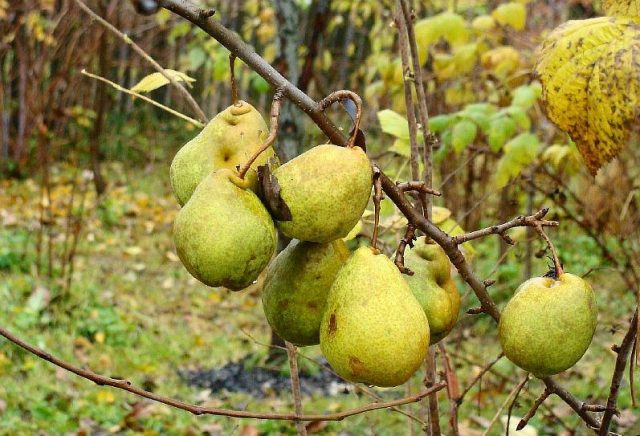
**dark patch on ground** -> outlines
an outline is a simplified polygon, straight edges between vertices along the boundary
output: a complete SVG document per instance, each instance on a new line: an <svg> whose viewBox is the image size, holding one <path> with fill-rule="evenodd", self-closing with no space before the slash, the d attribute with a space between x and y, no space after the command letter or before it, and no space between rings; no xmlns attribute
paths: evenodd
<svg viewBox="0 0 640 436"><path fill-rule="evenodd" d="M219 368L207 369L179 369L178 373L181 379L189 385L210 390L214 393L225 391L230 392L243 392L262 398L274 393L290 392L290 381L289 376L276 369L257 366L252 366L247 362L255 362L254 357L249 355L237 362L231 362ZM306 372L300 372L301 393L308 396L315 394L327 396L333 396L351 392L353 387L325 369L321 369L312 375ZM324 365L328 365L324 358L318 362Z"/></svg>

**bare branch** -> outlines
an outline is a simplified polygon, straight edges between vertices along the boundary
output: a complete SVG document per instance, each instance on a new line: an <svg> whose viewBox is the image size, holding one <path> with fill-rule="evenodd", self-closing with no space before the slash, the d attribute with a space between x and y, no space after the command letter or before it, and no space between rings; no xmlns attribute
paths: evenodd
<svg viewBox="0 0 640 436"><path fill-rule="evenodd" d="M77 5L86 13L101 24L105 28L120 38L124 42L130 45L134 51L152 65L154 69L164 76L180 93L190 105L202 122L206 123L208 119L193 97L182 84L166 72L164 68L159 64L147 53L127 36L107 21L98 15L92 10L81 0L74 0Z"/></svg>
<svg viewBox="0 0 640 436"><path fill-rule="evenodd" d="M302 402L300 388L300 384L298 370L296 346L285 340L289 364L290 372L291 388L294 400L294 406L296 415L303 415ZM297 419L295 421L297 431L299 436L306 436L307 434L306 428L303 422Z"/></svg>
<svg viewBox="0 0 640 436"><path fill-rule="evenodd" d="M401 273L411 276L415 273L404 265L404 255L407 246L413 248L413 243L416 239L415 232L415 228L411 223L407 227L404 237L401 240L396 251L396 254L394 262L397 267Z"/></svg>
<svg viewBox="0 0 640 436"><path fill-rule="evenodd" d="M638 309L636 309L627 332L624 337L622 342L618 349L618 355L616 359L615 366L610 389L610 392L600 428L599 435L604 436L608 435L608 430L613 416L616 412L616 407L617 399L621 382L630 352L636 337L638 322Z"/></svg>
<svg viewBox="0 0 640 436"><path fill-rule="evenodd" d="M135 386L127 380L108 377L97 374L89 370L80 368L55 357L41 349L27 343L4 328L0 327L0 335L34 355L57 366L95 383L100 386L108 386L129 392L191 413L195 415L215 415L242 418L295 421L339 421L351 416L374 410L385 409L401 405L418 402L433 393L444 388L446 384L440 383L427 390L421 392L413 396L391 401L371 403L338 413L324 415L320 414L300 415L296 413L264 413L200 406L187 403L173 398L162 396Z"/></svg>
<svg viewBox="0 0 640 436"><path fill-rule="evenodd" d="M538 409L546 399L550 396L552 392L548 389L545 388L542 394L537 398L532 406L525 416L521 419L517 426L517 431L522 430L527 424L530 419L534 416ZM507 432L509 431L507 428Z"/></svg>
<svg viewBox="0 0 640 436"><path fill-rule="evenodd" d="M432 188L428 187L426 183L422 181L408 181L410 182L397 183L398 189L404 192L410 191L414 191L433 195L438 196L442 196L441 192L438 191Z"/></svg>
<svg viewBox="0 0 640 436"><path fill-rule="evenodd" d="M505 232L510 229L516 227L558 226L560 224L556 221L549 221L541 219L548 213L549 208L544 208L533 215L527 216L519 216L505 223L489 227L453 237L453 241L457 244L461 244L466 242L484 237L490 235L499 235L509 244L513 246L514 242Z"/></svg>

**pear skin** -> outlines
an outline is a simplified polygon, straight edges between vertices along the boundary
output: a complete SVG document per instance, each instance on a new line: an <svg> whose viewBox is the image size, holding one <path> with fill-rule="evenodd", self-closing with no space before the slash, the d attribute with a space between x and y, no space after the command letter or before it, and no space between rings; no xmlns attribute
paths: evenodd
<svg viewBox="0 0 640 436"><path fill-rule="evenodd" d="M197 186L211 171L221 168L233 169L245 163L267 138L269 132L264 120L258 111L251 105L242 100L221 112L208 123L199 134L181 148L174 157L170 170L171 185L176 198L181 206L185 204L191 196ZM277 159L271 147L259 156L246 176L253 190L257 183L257 175L255 170L258 166L263 165L270 159Z"/></svg>
<svg viewBox="0 0 640 436"><path fill-rule="evenodd" d="M328 293L337 273L349 256L349 252L344 242L339 240L324 244L293 240L274 260L269 266L262 293L263 308L268 322L275 332L283 339L299 346L315 345L319 343L319 334L320 324L326 303Z"/></svg>
<svg viewBox="0 0 640 436"><path fill-rule="evenodd" d="M389 258L382 254L377 254L369 247L362 247L355 251L339 272L330 290L320 330L320 344L323 353L334 370L342 377L351 381L386 387L397 386L407 381L423 363L429 343L429 327L426 316L398 269Z"/></svg>
<svg viewBox="0 0 640 436"><path fill-rule="evenodd" d="M196 279L212 287L224 286L232 290L240 290L252 284L266 267L273 255L276 247L276 232L274 224L269 214L257 196L248 187L248 181L239 179L234 171L227 169L220 169L209 174L197 187L190 199L179 212L174 223L174 240L178 255L185 267Z"/></svg>
<svg viewBox="0 0 640 436"><path fill-rule="evenodd" d="M420 237L415 243L413 248L406 248L404 265L415 273L411 276L407 275L403 276L409 285L413 293L425 312L429 323L431 335L431 344L435 344L444 338L454 327L458 318L460 306L460 295L452 278L448 256L438 244L426 242L424 237Z"/></svg>
<svg viewBox="0 0 640 436"><path fill-rule="evenodd" d="M522 283L502 313L499 325L499 338L504 353L513 363L538 377L544 377L559 373L571 367L583 356L590 344L597 324L597 311L595 295L590 285L584 279L569 273L563 273L556 279L549 277L540 277L532 278Z"/></svg>
<svg viewBox="0 0 640 436"><path fill-rule="evenodd" d="M291 221L277 221L279 228L288 237L311 242L324 243L339 239L347 235L361 217L370 197L372 184L372 171L370 162L365 153L360 147L348 148L327 144L315 147L277 168L273 173L279 184L281 197L289 208L292 217Z"/></svg>

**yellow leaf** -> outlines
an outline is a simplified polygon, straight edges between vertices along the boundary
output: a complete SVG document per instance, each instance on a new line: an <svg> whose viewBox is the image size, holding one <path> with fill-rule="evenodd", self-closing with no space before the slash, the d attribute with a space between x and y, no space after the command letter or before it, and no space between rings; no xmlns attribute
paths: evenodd
<svg viewBox="0 0 640 436"><path fill-rule="evenodd" d="M516 30L520 30L524 29L526 22L526 10L525 5L515 2L511 2L502 4L492 11L492 16L501 26L510 26Z"/></svg>
<svg viewBox="0 0 640 436"><path fill-rule="evenodd" d="M473 29L479 32L487 32L495 28L496 23L493 17L488 15L482 15L477 17L472 21L471 26Z"/></svg>
<svg viewBox="0 0 640 436"><path fill-rule="evenodd" d="M628 140L631 132L640 127L640 47L640 19L601 17L587 20L570 21L556 28L545 41L535 71L541 80L543 88L542 98L547 116L560 128L568 133L576 144L591 173L595 174L601 166L617 155Z"/></svg>
<svg viewBox="0 0 640 436"><path fill-rule="evenodd" d="M493 70L496 75L502 78L504 78L518 68L520 63L520 56L517 50L511 46L499 46L482 54L481 58L481 62L484 67L488 69Z"/></svg>
<svg viewBox="0 0 640 436"><path fill-rule="evenodd" d="M451 216L451 211L448 209L443 207L433 206L432 209L432 219L433 223L437 224L437 225L442 223L443 222Z"/></svg>
<svg viewBox="0 0 640 436"><path fill-rule="evenodd" d="M352 230L343 238L341 238L345 241L348 241L353 239L362 231L363 225L361 220L356 223L356 224Z"/></svg>
<svg viewBox="0 0 640 436"><path fill-rule="evenodd" d="M146 76L137 83L130 91L141 93L142 92L150 92L171 82L163 75L159 71ZM196 80L181 72L169 69L165 69L164 72L169 76L178 82L182 81L188 83L194 82Z"/></svg>
<svg viewBox="0 0 640 436"><path fill-rule="evenodd" d="M103 344L105 340L105 333L103 332L96 332L94 336L95 341L100 344Z"/></svg>
<svg viewBox="0 0 640 436"><path fill-rule="evenodd" d="M606 15L611 16L615 16L640 17L640 0L603 0L603 4Z"/></svg>
<svg viewBox="0 0 640 436"><path fill-rule="evenodd" d="M96 397L96 402L100 404L110 404L114 403L115 399L115 395L111 391L106 389L102 389L97 392Z"/></svg>

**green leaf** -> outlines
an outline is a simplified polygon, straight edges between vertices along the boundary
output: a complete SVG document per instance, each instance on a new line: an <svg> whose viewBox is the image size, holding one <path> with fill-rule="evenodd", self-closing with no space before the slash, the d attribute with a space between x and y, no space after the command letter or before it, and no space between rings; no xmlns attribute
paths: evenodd
<svg viewBox="0 0 640 436"><path fill-rule="evenodd" d="M452 145L455 152L458 153L464 149L474 141L476 137L477 133L477 127L475 123L469 120L463 119L454 126L452 130Z"/></svg>
<svg viewBox="0 0 640 436"><path fill-rule="evenodd" d="M492 119L487 137L488 146L495 152L499 151L508 139L512 136L516 129L516 122L511 118L507 116L502 116Z"/></svg>
<svg viewBox="0 0 640 436"><path fill-rule="evenodd" d="M511 106L504 109L504 113L510 116L516 123L518 127L522 130L529 130L531 126L531 121L528 115L526 110L521 107L517 106Z"/></svg>
<svg viewBox="0 0 640 436"><path fill-rule="evenodd" d="M518 106L524 109L528 109L533 106L541 94L541 87L532 85L524 85L519 87L514 90L511 105L514 106Z"/></svg>
<svg viewBox="0 0 640 436"><path fill-rule="evenodd" d="M430 131L434 133L439 133L450 126L453 120L450 115L438 115L429 118L429 122L428 123Z"/></svg>
<svg viewBox="0 0 640 436"><path fill-rule="evenodd" d="M194 47L188 51L188 55L189 69L190 71L197 70L201 66L202 66L207 58L207 54L202 48L198 47Z"/></svg>
<svg viewBox="0 0 640 436"><path fill-rule="evenodd" d="M389 109L385 109L377 113L378 119L383 132L401 139L409 140L409 133L408 122L406 118L394 111Z"/></svg>
<svg viewBox="0 0 640 436"><path fill-rule="evenodd" d="M494 183L497 188L501 188L507 185L510 180L516 177L529 165L535 161L540 144L536 135L531 133L522 133L509 141L504 147L504 154L498 162L494 178Z"/></svg>
<svg viewBox="0 0 640 436"><path fill-rule="evenodd" d="M153 91L171 82L163 75L159 71L146 76L138 82L135 86L131 88L131 91L140 93ZM188 83L195 82L195 79L179 71L169 69L165 69L164 72L173 79L179 82L184 82Z"/></svg>

